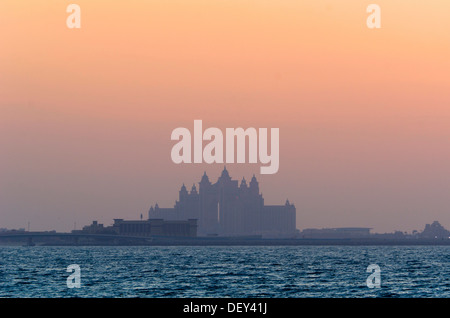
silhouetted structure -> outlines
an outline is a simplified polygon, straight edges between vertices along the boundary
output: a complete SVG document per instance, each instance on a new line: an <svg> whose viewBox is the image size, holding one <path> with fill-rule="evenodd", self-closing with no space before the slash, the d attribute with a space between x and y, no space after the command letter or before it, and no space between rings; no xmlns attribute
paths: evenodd
<svg viewBox="0 0 450 318"><path fill-rule="evenodd" d="M160 219L138 220L132 220L114 219L114 223L112 227L118 235L139 236L159 236L182 237L197 237L197 219L190 219L185 221L179 220L169 221Z"/></svg>
<svg viewBox="0 0 450 318"><path fill-rule="evenodd" d="M149 219L156 218L167 220L177 220L198 219L198 234L203 236L214 235L232 236L249 235L257 235L277 237L293 236L296 232L296 210L294 205L287 200L285 205L264 205L264 200L259 191L259 185L254 175L248 186L244 177L240 183L236 180L232 180L225 167L216 183L211 183L205 172L199 184L199 192L194 184L188 193L184 183L179 192L179 199L173 208L161 208L157 204L149 209Z"/></svg>
<svg viewBox="0 0 450 318"><path fill-rule="evenodd" d="M423 231L420 235L421 238L432 238L436 239L439 238L443 238L447 239L450 238L450 231L446 230L438 221L435 221L431 224L426 224L426 225Z"/></svg>
<svg viewBox="0 0 450 318"><path fill-rule="evenodd" d="M98 223L97 221L93 221L91 225L85 226L81 229L83 230L73 230L72 233L78 233L97 234L113 234L115 233L112 227L106 227L102 224Z"/></svg>
<svg viewBox="0 0 450 318"><path fill-rule="evenodd" d="M115 234L123 236L146 237L156 236L179 237L197 237L197 219L171 221L167 221L160 219L138 220L134 220L114 219L114 224L111 226L104 227L103 224L99 224L97 221L93 221L91 225L84 226L82 230L74 230L70 233L77 234Z"/></svg>

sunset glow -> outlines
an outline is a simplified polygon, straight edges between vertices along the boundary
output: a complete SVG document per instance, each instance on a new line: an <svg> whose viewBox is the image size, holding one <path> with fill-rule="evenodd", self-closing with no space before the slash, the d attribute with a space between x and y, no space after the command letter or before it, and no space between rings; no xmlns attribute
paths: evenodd
<svg viewBox="0 0 450 318"><path fill-rule="evenodd" d="M197 183L205 170L212 176L219 176L224 164L174 164L170 157L172 147L171 132L178 127L193 129L193 120L202 119L204 127L256 127L279 128L280 148L278 173L270 175L260 175L260 164L226 164L230 174L237 179L257 175L267 203L291 200L297 208L297 228L352 226L372 227L377 232L418 230L435 220L450 229L450 2L446 0L416 1L377 1L382 10L382 28L367 29L367 1L283 0L100 1L76 0L81 9L81 29L69 29L66 25L68 1L1 0L0 8L0 227L26 227L28 221L35 230L68 230L88 224L93 220L108 224L116 217L136 218L153 204L173 206L181 183Z"/></svg>

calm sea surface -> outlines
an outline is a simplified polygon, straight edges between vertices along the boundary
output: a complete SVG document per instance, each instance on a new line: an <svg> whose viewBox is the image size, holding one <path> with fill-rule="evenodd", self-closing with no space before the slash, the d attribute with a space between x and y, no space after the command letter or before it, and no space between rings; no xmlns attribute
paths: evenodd
<svg viewBox="0 0 450 318"><path fill-rule="evenodd" d="M121 297L180 297L263 297L268 298L321 297L450 297L450 246L351 246L225 247L114 247L4 247L0 248L0 297ZM371 273L366 271L369 264L377 264L380 268L381 288L368 288L366 281ZM67 279L73 272L67 272L67 267L72 264L80 265L80 288L68 288Z"/></svg>

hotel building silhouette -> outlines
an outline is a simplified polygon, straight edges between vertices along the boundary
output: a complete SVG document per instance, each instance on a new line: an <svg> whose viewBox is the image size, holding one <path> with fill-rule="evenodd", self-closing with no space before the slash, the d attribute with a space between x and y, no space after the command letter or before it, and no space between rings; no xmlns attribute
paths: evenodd
<svg viewBox="0 0 450 318"><path fill-rule="evenodd" d="M184 184L179 191L179 198L173 208L161 208L157 204L149 210L149 219L180 220L198 219L198 227L197 232L199 236L208 236L212 235L229 236L261 235L267 237L290 237L296 234L296 207L287 200L284 205L264 205L264 200L259 191L259 185L254 175L248 186L244 177L239 185L238 180L232 180L225 167L216 183L211 183L205 172L199 184L199 190L193 185L189 193Z"/></svg>

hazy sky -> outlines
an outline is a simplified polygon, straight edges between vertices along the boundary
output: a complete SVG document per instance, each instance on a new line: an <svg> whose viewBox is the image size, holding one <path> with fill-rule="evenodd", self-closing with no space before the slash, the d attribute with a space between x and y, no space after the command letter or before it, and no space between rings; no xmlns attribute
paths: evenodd
<svg viewBox="0 0 450 318"><path fill-rule="evenodd" d="M297 206L297 228L355 226L372 227L375 232L422 230L425 224L437 220L450 229L450 4L447 0L414 1L410 0L344 0L195 0L183 1L1 0L0 5L0 227L32 229L67 231L86 225L96 220L109 226L114 218L137 219L158 201L159 206L172 207L183 182L189 187L206 171L212 181L216 181L224 165L175 165L170 158L172 130L178 127L193 129L193 119L202 119L204 127L280 128L280 170L275 175L259 175L260 164L249 165L227 164L232 177L250 179L255 172L267 204L283 204L287 198ZM81 6L81 29L68 29L66 8L71 2ZM368 29L366 8L372 2L381 6L381 29Z"/></svg>

